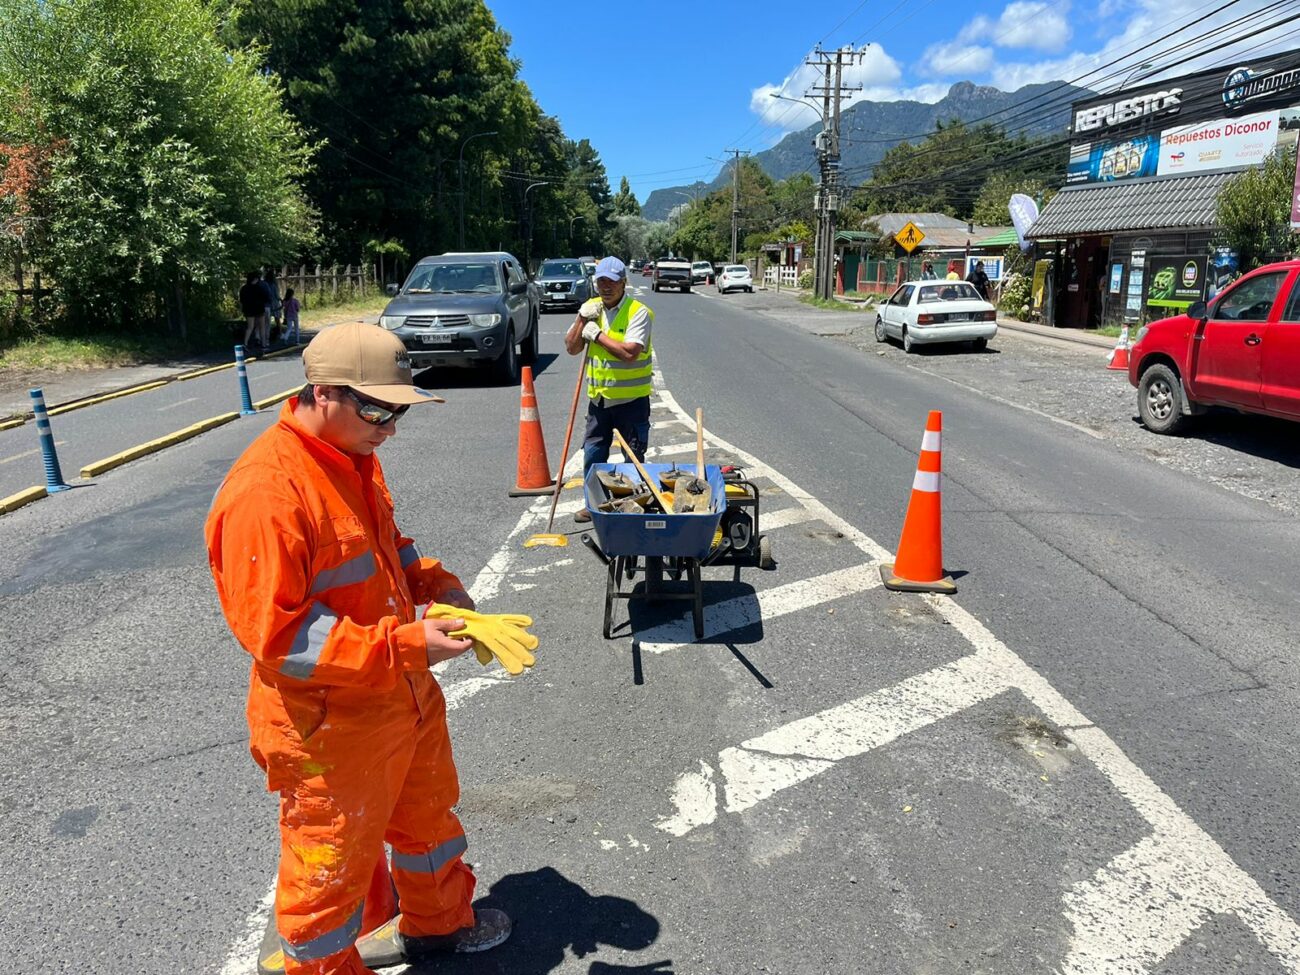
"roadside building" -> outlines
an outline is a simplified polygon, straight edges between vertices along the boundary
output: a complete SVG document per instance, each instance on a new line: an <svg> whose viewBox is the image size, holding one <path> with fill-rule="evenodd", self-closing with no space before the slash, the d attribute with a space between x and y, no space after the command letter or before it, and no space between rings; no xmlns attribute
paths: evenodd
<svg viewBox="0 0 1300 975"><path fill-rule="evenodd" d="M986 227L940 213L891 212L873 215L865 219L862 230L837 232L835 241L838 273L844 289L868 293L889 293L901 281L920 278L924 262L930 261L940 271L946 270L951 261L957 261L960 275L964 278L977 260L983 260L987 275L996 283L1001 279L1003 259L1007 244L997 245L996 241L1011 233L1010 242L1015 243L1014 231L1004 227ZM881 258L880 240L893 243L892 254ZM909 235L917 241L909 252L902 239Z"/></svg>
<svg viewBox="0 0 1300 975"><path fill-rule="evenodd" d="M1272 152L1295 146L1300 124L1300 50L1229 65L1074 102L1072 111L1070 153L1064 188L1046 204L1026 236L1038 244L1035 268L1035 303L1048 324L1069 327L1136 324L1182 312L1196 300L1207 298L1236 273L1235 255L1224 246L1215 220L1219 194L1236 173L1262 165Z"/></svg>

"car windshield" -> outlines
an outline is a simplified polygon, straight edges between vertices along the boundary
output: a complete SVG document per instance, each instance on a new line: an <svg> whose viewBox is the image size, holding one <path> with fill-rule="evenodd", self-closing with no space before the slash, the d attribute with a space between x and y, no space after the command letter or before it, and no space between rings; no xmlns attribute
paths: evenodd
<svg viewBox="0 0 1300 975"><path fill-rule="evenodd" d="M420 264L413 272L404 290L407 293L493 293L500 291L495 265L491 263Z"/></svg>
<svg viewBox="0 0 1300 975"><path fill-rule="evenodd" d="M983 300L979 294L971 284L964 282L952 282L947 284L922 286L918 299L918 303L925 303L943 301Z"/></svg>
<svg viewBox="0 0 1300 975"><path fill-rule="evenodd" d="M547 261L542 264L540 271L540 276L557 276L580 277L583 272L579 263L575 261Z"/></svg>
<svg viewBox="0 0 1300 975"><path fill-rule="evenodd" d="M692 267L711 269L712 265L708 262L695 262Z"/></svg>

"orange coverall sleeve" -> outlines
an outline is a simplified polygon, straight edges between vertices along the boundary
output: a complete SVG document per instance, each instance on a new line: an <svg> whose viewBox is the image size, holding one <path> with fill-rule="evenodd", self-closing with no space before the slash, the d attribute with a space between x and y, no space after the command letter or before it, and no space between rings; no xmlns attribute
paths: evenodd
<svg viewBox="0 0 1300 975"><path fill-rule="evenodd" d="M293 500L264 489L256 493L235 491L208 523L208 539L211 564L223 609L237 640L262 665L281 674L315 684L391 689L403 672L428 669L423 625L419 622L402 623L396 615L385 616L370 625L333 610L313 593L313 550L317 530Z"/></svg>
<svg viewBox="0 0 1300 975"><path fill-rule="evenodd" d="M444 601L442 597L452 590L465 590L464 585L458 577L446 569L439 560L421 555L413 540L397 532L395 542L414 602L421 605Z"/></svg>

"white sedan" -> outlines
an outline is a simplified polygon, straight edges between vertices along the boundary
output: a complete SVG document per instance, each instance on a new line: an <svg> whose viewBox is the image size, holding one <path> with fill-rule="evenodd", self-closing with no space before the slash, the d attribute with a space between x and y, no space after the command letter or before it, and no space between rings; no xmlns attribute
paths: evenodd
<svg viewBox="0 0 1300 975"><path fill-rule="evenodd" d="M716 279L718 294L724 294L732 290L744 290L753 294L753 282L750 270L746 265L726 265Z"/></svg>
<svg viewBox="0 0 1300 975"><path fill-rule="evenodd" d="M900 339L906 352L911 352L916 345L964 342L971 341L975 349L982 350L997 333L996 310L993 305L983 299L970 283L958 281L922 281L904 282L877 310L875 335L878 342L884 342L891 337Z"/></svg>

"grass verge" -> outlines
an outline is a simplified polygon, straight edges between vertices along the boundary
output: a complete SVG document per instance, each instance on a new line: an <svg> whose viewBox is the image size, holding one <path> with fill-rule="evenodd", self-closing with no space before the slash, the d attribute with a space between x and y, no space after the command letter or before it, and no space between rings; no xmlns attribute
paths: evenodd
<svg viewBox="0 0 1300 975"><path fill-rule="evenodd" d="M833 299L828 300L819 298L811 294L806 293L801 295L799 299L802 303L828 310L859 312L874 310L874 306L852 304Z"/></svg>

